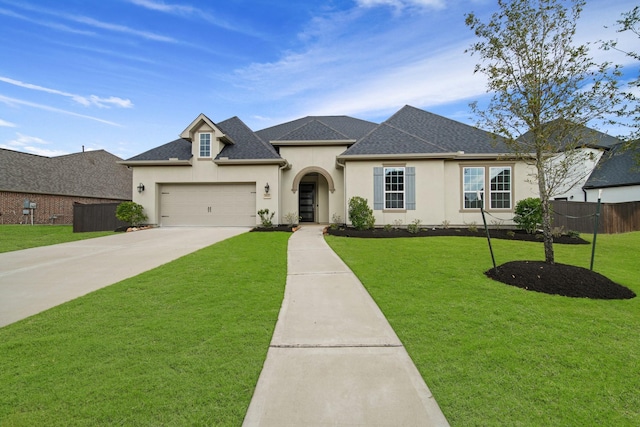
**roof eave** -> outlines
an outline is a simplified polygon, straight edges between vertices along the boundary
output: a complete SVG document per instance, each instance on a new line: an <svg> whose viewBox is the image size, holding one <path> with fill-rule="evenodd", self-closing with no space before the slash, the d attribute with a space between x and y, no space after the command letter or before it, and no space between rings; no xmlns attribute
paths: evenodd
<svg viewBox="0 0 640 427"><path fill-rule="evenodd" d="M220 166L243 165L273 165L284 166L288 165L287 159L231 159L222 157L224 158L218 158L213 160L214 163Z"/></svg>
<svg viewBox="0 0 640 427"><path fill-rule="evenodd" d="M430 160L434 159L453 160L458 159L463 160L486 159L512 158L513 156L506 153L464 153L462 150L457 152L431 153L415 153L393 154L381 154L359 155L343 155L337 156L337 160L340 164L346 161L390 160L401 160L405 159L410 160Z"/></svg>
<svg viewBox="0 0 640 427"><path fill-rule="evenodd" d="M115 162L126 166L192 166L192 159L187 160L171 159L166 160L137 160L139 161L126 160Z"/></svg>
<svg viewBox="0 0 640 427"><path fill-rule="evenodd" d="M302 145L307 146L309 145L322 146L350 145L355 144L356 140L354 139L349 139L345 140L273 140L269 141L272 145L277 146L298 146Z"/></svg>

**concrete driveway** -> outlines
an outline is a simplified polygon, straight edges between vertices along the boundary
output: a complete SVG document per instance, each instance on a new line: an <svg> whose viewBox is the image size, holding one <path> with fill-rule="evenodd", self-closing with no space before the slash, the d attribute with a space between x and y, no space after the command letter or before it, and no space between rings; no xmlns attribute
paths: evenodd
<svg viewBox="0 0 640 427"><path fill-rule="evenodd" d="M245 227L210 228L206 227L163 227L85 240L0 254L0 327L4 326L114 283L141 273L218 242L250 230Z"/></svg>

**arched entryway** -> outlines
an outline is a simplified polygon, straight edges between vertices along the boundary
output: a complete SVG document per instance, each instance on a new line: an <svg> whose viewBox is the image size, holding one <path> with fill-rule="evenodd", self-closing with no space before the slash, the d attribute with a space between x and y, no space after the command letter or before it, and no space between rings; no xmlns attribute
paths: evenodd
<svg viewBox="0 0 640 427"><path fill-rule="evenodd" d="M292 188L292 192L298 195L298 213L300 217L300 222L307 223L329 223L329 194L335 192L335 187L333 179L327 171L319 167L308 167L298 172L293 181Z"/></svg>

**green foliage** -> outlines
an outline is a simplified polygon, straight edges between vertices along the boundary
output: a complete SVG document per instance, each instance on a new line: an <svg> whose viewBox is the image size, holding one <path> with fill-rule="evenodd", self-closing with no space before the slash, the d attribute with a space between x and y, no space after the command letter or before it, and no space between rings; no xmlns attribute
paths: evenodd
<svg viewBox="0 0 640 427"><path fill-rule="evenodd" d="M469 222L471 223L466 224L468 228L468 230L475 233L478 232L478 227L476 222L475 221Z"/></svg>
<svg viewBox="0 0 640 427"><path fill-rule="evenodd" d="M275 214L275 212L270 213L269 209L262 209L257 212L260 218L262 227L268 228L273 226L272 220Z"/></svg>
<svg viewBox="0 0 640 427"><path fill-rule="evenodd" d="M331 229L336 230L339 228L342 223L342 219L341 216L336 213L335 212L332 216L330 227Z"/></svg>
<svg viewBox="0 0 640 427"><path fill-rule="evenodd" d="M118 205L116 211L116 218L127 223L135 226L140 224L148 219L146 213L145 215L143 206L138 204L134 202L123 202Z"/></svg>
<svg viewBox="0 0 640 427"><path fill-rule="evenodd" d="M514 221L519 229L525 230L527 233L532 234L538 229L539 229L542 223L542 206L539 198L526 198L517 202L514 212Z"/></svg>
<svg viewBox="0 0 640 427"><path fill-rule="evenodd" d="M361 197L356 196L349 199L349 219L353 225L358 230L365 230L373 228L375 222L375 218L373 214L373 210L368 206L368 200Z"/></svg>
<svg viewBox="0 0 640 427"><path fill-rule="evenodd" d="M387 232L391 232L389 231L393 230L393 226L390 224L386 224L383 226L383 230Z"/></svg>
<svg viewBox="0 0 640 427"><path fill-rule="evenodd" d="M421 221L420 219L414 219L411 223L407 225L407 230L409 233L416 234L420 231L420 227Z"/></svg>

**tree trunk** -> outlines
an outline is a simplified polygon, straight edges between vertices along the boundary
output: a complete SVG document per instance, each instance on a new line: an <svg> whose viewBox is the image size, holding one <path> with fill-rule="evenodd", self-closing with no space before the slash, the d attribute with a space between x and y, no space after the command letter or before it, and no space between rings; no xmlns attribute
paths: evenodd
<svg viewBox="0 0 640 427"><path fill-rule="evenodd" d="M555 263L553 246L552 223L552 215L548 190L546 186L546 177L543 164L544 158L542 153L538 153L536 164L538 176L538 182L542 211L542 221L543 237L545 258L545 262L551 264Z"/></svg>

